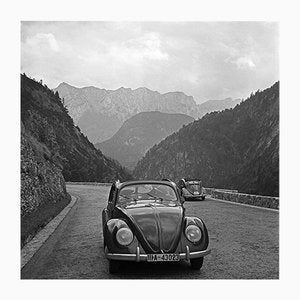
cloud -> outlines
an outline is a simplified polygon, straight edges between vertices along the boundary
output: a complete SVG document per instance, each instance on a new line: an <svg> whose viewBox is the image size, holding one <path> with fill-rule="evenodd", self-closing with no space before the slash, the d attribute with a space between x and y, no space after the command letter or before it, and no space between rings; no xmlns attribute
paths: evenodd
<svg viewBox="0 0 300 300"><path fill-rule="evenodd" d="M159 34L152 32L144 34L141 38L130 39L122 43L114 45L110 48L110 55L113 59L129 63L140 63L146 60L156 60L160 61L164 60L168 60L169 56L162 48L161 40Z"/></svg>
<svg viewBox="0 0 300 300"><path fill-rule="evenodd" d="M226 45L222 43L219 43L219 49L223 51L226 55L227 56L225 60L224 61L228 63L229 62L236 65L239 69L254 69L256 66L251 57L251 55L247 55L246 53L247 53L243 48L243 47L236 48L236 47ZM250 47L251 48L252 44Z"/></svg>
<svg viewBox="0 0 300 300"><path fill-rule="evenodd" d="M254 69L256 67L254 63L250 57L240 57L234 61L232 62L236 64L239 69Z"/></svg>
<svg viewBox="0 0 300 300"><path fill-rule="evenodd" d="M184 74L186 75L182 76L183 78L183 80L185 80L191 84L196 85L194 84L199 84L199 79L197 75L198 74L191 73L193 72L188 72L188 74Z"/></svg>
<svg viewBox="0 0 300 300"><path fill-rule="evenodd" d="M248 96L253 90L262 89L274 83L279 78L278 61L278 29L275 23L265 26L263 22L103 22L22 22L21 33L21 71L36 78L42 78L50 88L56 87L60 82L64 81L76 86L92 85L108 89L115 89L121 86L136 88L142 86L164 93L170 91L182 91L189 95L194 96L195 100L201 102L211 99L220 99L228 97L235 97L240 98Z"/></svg>
<svg viewBox="0 0 300 300"><path fill-rule="evenodd" d="M58 52L59 50L59 46L57 41L55 37L52 33L37 33L37 34L32 37L31 37L26 40L26 44L31 47L36 49L37 51L38 49L41 50L50 49L55 52Z"/></svg>

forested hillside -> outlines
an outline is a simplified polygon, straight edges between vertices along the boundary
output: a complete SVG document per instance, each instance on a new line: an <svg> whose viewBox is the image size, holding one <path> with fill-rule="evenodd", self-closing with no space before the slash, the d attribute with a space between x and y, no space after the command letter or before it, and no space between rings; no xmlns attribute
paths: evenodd
<svg viewBox="0 0 300 300"><path fill-rule="evenodd" d="M278 196L279 192L279 81L271 87L263 91L258 91L233 109L227 109L221 112L214 112L206 115L201 119L186 126L149 150L144 157L137 165L134 172L135 178L157 178L168 177L174 180L188 176L202 178L204 186L231 189L237 189L242 192L265 195Z"/></svg>
<svg viewBox="0 0 300 300"><path fill-rule="evenodd" d="M36 141L43 145L44 157L53 163L62 170L65 181L90 181L107 182L116 178L127 179L129 175L117 162L105 157L100 150L96 149L90 141L83 135L78 127L74 125L73 121L58 94L49 89L45 86L23 75L21 76L21 120L27 133L31 135Z"/></svg>

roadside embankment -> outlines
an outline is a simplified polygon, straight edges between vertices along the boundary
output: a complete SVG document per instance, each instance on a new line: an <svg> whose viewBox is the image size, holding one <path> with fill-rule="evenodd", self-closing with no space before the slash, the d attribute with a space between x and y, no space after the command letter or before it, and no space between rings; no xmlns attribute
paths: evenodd
<svg viewBox="0 0 300 300"><path fill-rule="evenodd" d="M219 189L211 188L204 188L204 192L208 195L209 195L213 198L218 199L234 202L245 204L262 207L275 209L279 209L279 198L277 197L264 196L239 193L237 191L233 190L232 191L228 190Z"/></svg>

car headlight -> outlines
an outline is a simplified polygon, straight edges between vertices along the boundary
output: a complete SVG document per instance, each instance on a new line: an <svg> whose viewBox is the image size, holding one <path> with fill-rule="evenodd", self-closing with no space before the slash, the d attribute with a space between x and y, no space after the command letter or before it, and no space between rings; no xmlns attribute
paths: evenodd
<svg viewBox="0 0 300 300"><path fill-rule="evenodd" d="M128 246L133 240L133 235L132 231L128 228L127 227L123 227L118 230L116 234L116 239L119 244L123 246Z"/></svg>
<svg viewBox="0 0 300 300"><path fill-rule="evenodd" d="M199 242L201 240L202 234L201 230L198 226L194 225L188 225L185 230L185 234L188 240L193 243Z"/></svg>

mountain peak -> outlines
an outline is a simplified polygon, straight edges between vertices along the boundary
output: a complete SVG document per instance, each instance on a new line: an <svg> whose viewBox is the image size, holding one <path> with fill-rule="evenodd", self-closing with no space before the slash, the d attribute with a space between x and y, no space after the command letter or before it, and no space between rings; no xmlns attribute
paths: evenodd
<svg viewBox="0 0 300 300"><path fill-rule="evenodd" d="M73 92L78 90L79 88L76 87L66 82L61 82L57 87L52 90L57 91L58 91L60 95L71 91Z"/></svg>
<svg viewBox="0 0 300 300"><path fill-rule="evenodd" d="M115 92L120 91L132 91L132 89L131 88L127 88L122 86L123 87L121 87L114 91L117 91Z"/></svg>
<svg viewBox="0 0 300 300"><path fill-rule="evenodd" d="M134 90L136 91L151 92L155 92L157 91L153 91L146 87L140 87Z"/></svg>
<svg viewBox="0 0 300 300"><path fill-rule="evenodd" d="M57 87L56 89L60 87L66 87L75 88L75 87L65 82L61 82Z"/></svg>

